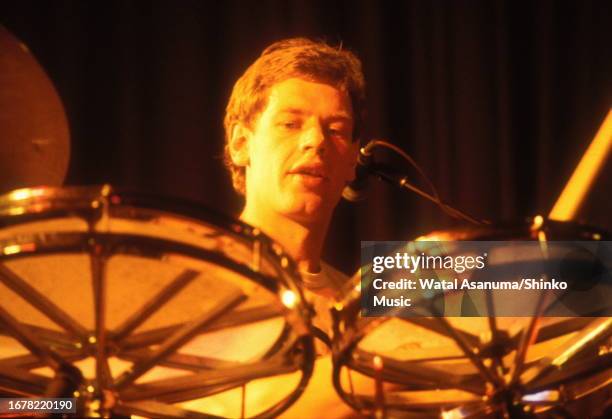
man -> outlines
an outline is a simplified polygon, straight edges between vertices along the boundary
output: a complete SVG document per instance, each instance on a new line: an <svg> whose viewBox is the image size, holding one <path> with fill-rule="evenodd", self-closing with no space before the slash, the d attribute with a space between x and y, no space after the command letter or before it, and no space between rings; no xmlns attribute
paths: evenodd
<svg viewBox="0 0 612 419"><path fill-rule="evenodd" d="M360 62L351 52L302 38L278 41L268 47L235 84L228 104L224 123L226 135L225 161L231 172L234 188L246 198L241 220L261 230L284 247L297 263L301 273L306 296L315 309L314 325L329 333L331 329L329 310L330 299L338 298L348 277L321 261L322 248L332 215L345 187L354 177L364 113L365 85ZM306 393L285 413L285 417L304 417L323 412L329 417L343 417L351 414L351 409L339 399L332 387L330 358L326 357L318 361ZM279 388L290 384L277 384Z"/></svg>
<svg viewBox="0 0 612 419"><path fill-rule="evenodd" d="M303 277L305 288L319 295L332 298L337 297L346 277L321 261L321 252L332 214L346 184L353 179L364 113L365 87L360 61L351 52L302 38L296 38L277 42L268 47L235 84L228 104L224 123L226 135L225 160L231 171L235 189L245 196L245 206L240 218L245 222L260 229L282 245L298 264Z"/></svg>
<svg viewBox="0 0 612 419"><path fill-rule="evenodd" d="M245 197L245 206L239 219L261 230L284 247L297 263L300 270L307 298L313 305L317 314L313 323L326 332L330 332L329 299L337 298L348 277L321 261L321 252L331 217L345 187L354 177L364 112L365 85L360 62L351 52L302 38L284 40L270 45L235 84L226 110L225 123L226 144L225 161L231 172L234 188ZM331 364L328 357L318 362L306 393L285 413L286 417L307 417L325 412L330 418L350 415L350 409L340 401L331 387Z"/></svg>

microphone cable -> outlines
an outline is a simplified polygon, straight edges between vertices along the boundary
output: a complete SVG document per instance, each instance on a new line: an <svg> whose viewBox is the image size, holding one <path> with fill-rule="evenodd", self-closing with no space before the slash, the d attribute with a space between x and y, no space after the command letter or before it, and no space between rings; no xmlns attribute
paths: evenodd
<svg viewBox="0 0 612 419"><path fill-rule="evenodd" d="M486 225L490 224L488 221L476 219L450 206L442 201L435 186L414 159L403 150L397 146L384 140L379 139L372 140L361 149L360 153L370 156L376 147L383 147L392 150L400 156L413 167L425 182L431 191L431 195L424 192L407 181L407 176L402 177L399 181L399 186L412 190L421 196L432 201L446 214L451 218L462 219L476 225Z"/></svg>

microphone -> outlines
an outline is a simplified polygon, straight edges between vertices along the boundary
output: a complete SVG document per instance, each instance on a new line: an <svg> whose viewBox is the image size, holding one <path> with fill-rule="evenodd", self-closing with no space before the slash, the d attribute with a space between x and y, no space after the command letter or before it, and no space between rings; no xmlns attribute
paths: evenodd
<svg viewBox="0 0 612 419"><path fill-rule="evenodd" d="M372 150L375 145L375 141L370 141L369 143L360 149L357 161L356 172L355 178L343 189L342 197L351 202L358 202L364 200L366 196L367 182L370 172L370 166L372 163Z"/></svg>

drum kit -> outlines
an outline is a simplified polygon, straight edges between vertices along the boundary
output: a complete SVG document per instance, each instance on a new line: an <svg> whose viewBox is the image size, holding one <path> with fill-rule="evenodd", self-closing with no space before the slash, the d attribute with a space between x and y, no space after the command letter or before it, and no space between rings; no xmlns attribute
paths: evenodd
<svg viewBox="0 0 612 419"><path fill-rule="evenodd" d="M29 187L14 189L0 197L0 397L74 397L78 416L117 417L209 418L214 417L331 417L332 413L316 404L325 399L351 407L355 417L464 418L606 417L610 412L612 373L612 319L608 317L541 317L537 311L531 317L415 317L411 318L361 317L359 281L348 282L344 299L329 306L333 323L330 364L325 378L316 377L316 353L312 320L315 315L301 288L300 274L281 246L253 227L188 202L123 191L108 185L87 187ZM432 233L425 240L532 240L545 235L547 240L610 240L609 232L569 222L537 218L510 226L489 226ZM0 108L10 99L5 93L0 78ZM300 398L309 400L307 408L291 409ZM0 37L8 45L20 45L8 33ZM0 184L3 191L20 184L12 181ZM66 170L56 159L53 173ZM24 181L32 185L38 178Z"/></svg>

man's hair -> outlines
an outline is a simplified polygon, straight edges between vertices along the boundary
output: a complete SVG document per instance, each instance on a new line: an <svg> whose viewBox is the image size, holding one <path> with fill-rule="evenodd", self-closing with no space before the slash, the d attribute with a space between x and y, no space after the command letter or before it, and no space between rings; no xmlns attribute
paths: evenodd
<svg viewBox="0 0 612 419"><path fill-rule="evenodd" d="M276 42L266 48L258 58L235 83L227 106L224 120L225 138L224 162L231 172L234 189L241 194L245 194L245 168L233 164L230 154L229 144L234 126L239 122L251 128L267 105L269 89L276 84L293 77L297 77L310 81L328 84L348 93L352 103L354 124L353 131L353 141L359 139L363 129L363 122L365 115L365 83L360 60L351 52L342 48L342 46L334 47L322 42L315 41L305 38L293 38Z"/></svg>

